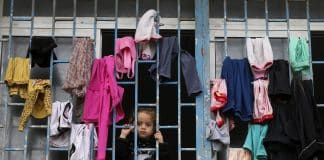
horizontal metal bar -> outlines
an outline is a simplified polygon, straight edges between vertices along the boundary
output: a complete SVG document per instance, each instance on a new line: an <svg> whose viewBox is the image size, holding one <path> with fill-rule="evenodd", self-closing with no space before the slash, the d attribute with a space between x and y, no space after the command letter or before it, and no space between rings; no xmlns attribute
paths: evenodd
<svg viewBox="0 0 324 160"><path fill-rule="evenodd" d="M12 20L15 21L31 21L32 19L32 17L13 17Z"/></svg>
<svg viewBox="0 0 324 160"><path fill-rule="evenodd" d="M69 61L67 60L53 60L53 63L69 63Z"/></svg>
<svg viewBox="0 0 324 160"><path fill-rule="evenodd" d="M55 17L54 20L57 21L73 21L74 19L74 17Z"/></svg>
<svg viewBox="0 0 324 160"><path fill-rule="evenodd" d="M30 125L29 128L36 128L39 129L37 128L46 129L47 127L47 125Z"/></svg>
<svg viewBox="0 0 324 160"><path fill-rule="evenodd" d="M185 106L189 106L193 107L197 105L194 103L181 103L180 105L184 107Z"/></svg>
<svg viewBox="0 0 324 160"><path fill-rule="evenodd" d="M196 148L181 148L181 151L196 151Z"/></svg>
<svg viewBox="0 0 324 160"><path fill-rule="evenodd" d="M180 18L180 21L195 21L195 18Z"/></svg>
<svg viewBox="0 0 324 160"><path fill-rule="evenodd" d="M155 148L138 148L138 151L155 151L157 149Z"/></svg>
<svg viewBox="0 0 324 160"><path fill-rule="evenodd" d="M175 85L179 83L177 81L173 82L171 81L169 82L160 82L160 84L167 85Z"/></svg>
<svg viewBox="0 0 324 160"><path fill-rule="evenodd" d="M287 22L287 19L268 19L269 22Z"/></svg>
<svg viewBox="0 0 324 160"><path fill-rule="evenodd" d="M226 21L231 22L244 22L247 21L243 18L226 18Z"/></svg>
<svg viewBox="0 0 324 160"><path fill-rule="evenodd" d="M138 106L156 106L158 104L154 103L138 103Z"/></svg>
<svg viewBox="0 0 324 160"><path fill-rule="evenodd" d="M135 84L135 81L120 81L116 83L119 84L123 84L128 85Z"/></svg>
<svg viewBox="0 0 324 160"><path fill-rule="evenodd" d="M24 148L14 147L5 147L5 151L24 151Z"/></svg>
<svg viewBox="0 0 324 160"><path fill-rule="evenodd" d="M155 60L138 60L138 63L155 63L157 61Z"/></svg>
<svg viewBox="0 0 324 160"><path fill-rule="evenodd" d="M324 104L316 104L317 107L324 107Z"/></svg>
<svg viewBox="0 0 324 160"><path fill-rule="evenodd" d="M2 42L6 42L10 40L7 38L0 38L1 43Z"/></svg>
<svg viewBox="0 0 324 160"><path fill-rule="evenodd" d="M8 106L24 106L25 103L8 103Z"/></svg>
<svg viewBox="0 0 324 160"><path fill-rule="evenodd" d="M106 151L112 151L112 148L106 148ZM96 148L92 149L94 150L98 150L97 146Z"/></svg>
<svg viewBox="0 0 324 160"><path fill-rule="evenodd" d="M53 147L49 147L49 150L54 151L68 151L68 148L64 148L60 147L60 148Z"/></svg>
<svg viewBox="0 0 324 160"><path fill-rule="evenodd" d="M96 17L96 20L99 21L115 21L115 17Z"/></svg>
<svg viewBox="0 0 324 160"><path fill-rule="evenodd" d="M179 127L176 125L172 126L159 126L159 128L164 129L177 129Z"/></svg>
<svg viewBox="0 0 324 160"><path fill-rule="evenodd" d="M324 22L324 19L310 19L310 22Z"/></svg>
<svg viewBox="0 0 324 160"><path fill-rule="evenodd" d="M225 39L223 38L215 37L213 41L212 39L212 42L225 42Z"/></svg>
<svg viewBox="0 0 324 160"><path fill-rule="evenodd" d="M0 81L0 84L7 84L3 81Z"/></svg>
<svg viewBox="0 0 324 160"><path fill-rule="evenodd" d="M324 64L324 61L312 61L312 64Z"/></svg>
<svg viewBox="0 0 324 160"><path fill-rule="evenodd" d="M116 125L115 128L119 128L123 129L124 128L128 128L133 127L133 125L127 126L120 125Z"/></svg>

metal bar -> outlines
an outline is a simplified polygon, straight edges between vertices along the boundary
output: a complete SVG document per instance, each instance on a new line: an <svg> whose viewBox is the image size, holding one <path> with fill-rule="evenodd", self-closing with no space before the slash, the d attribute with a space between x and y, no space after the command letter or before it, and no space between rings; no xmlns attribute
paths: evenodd
<svg viewBox="0 0 324 160"><path fill-rule="evenodd" d="M49 126L47 125L31 125L27 127L30 127L28 128L41 129L45 129Z"/></svg>
<svg viewBox="0 0 324 160"><path fill-rule="evenodd" d="M320 107L324 107L324 104L318 104L315 106Z"/></svg>
<svg viewBox="0 0 324 160"><path fill-rule="evenodd" d="M133 85L137 83L133 81L120 81L118 82L117 83L117 84L124 85Z"/></svg>
<svg viewBox="0 0 324 160"><path fill-rule="evenodd" d="M54 64L59 63L69 63L69 60L53 60L53 62Z"/></svg>
<svg viewBox="0 0 324 160"><path fill-rule="evenodd" d="M310 22L324 22L324 19L310 19Z"/></svg>
<svg viewBox="0 0 324 160"><path fill-rule="evenodd" d="M8 151L24 151L25 149L24 148L14 147L5 147L5 149L3 150Z"/></svg>
<svg viewBox="0 0 324 160"><path fill-rule="evenodd" d="M54 20L57 21L74 21L74 17L55 17Z"/></svg>
<svg viewBox="0 0 324 160"><path fill-rule="evenodd" d="M247 21L243 18L226 18L226 21L229 22L244 22Z"/></svg>
<svg viewBox="0 0 324 160"><path fill-rule="evenodd" d="M271 22L287 22L287 19L272 19L270 17L268 21Z"/></svg>
<svg viewBox="0 0 324 160"><path fill-rule="evenodd" d="M181 128L177 125L172 125L174 126L171 125L169 126L160 126L160 129L179 129Z"/></svg>
<svg viewBox="0 0 324 160"><path fill-rule="evenodd" d="M116 111L117 110L113 109L113 132L112 136L113 134L112 141L112 159L115 160L116 158L116 145L115 147L116 143ZM114 44L115 44L114 48L116 51L116 42L118 37L117 33L118 35L118 0L115 0L115 18L114 16L115 21L114 36Z"/></svg>
<svg viewBox="0 0 324 160"><path fill-rule="evenodd" d="M32 21L32 17L13 17L13 19L12 17L13 21Z"/></svg>
<svg viewBox="0 0 324 160"><path fill-rule="evenodd" d="M193 107L197 106L196 105L196 103L181 103L181 106L184 107L188 106Z"/></svg>
<svg viewBox="0 0 324 160"><path fill-rule="evenodd" d="M324 64L324 61L312 61L312 64Z"/></svg>
<svg viewBox="0 0 324 160"><path fill-rule="evenodd" d="M177 121L178 141L177 147L178 155L178 160L181 160L181 123L181 74L180 76L181 71L180 58L181 57L179 54L177 61L177 72L178 70L177 77L177 88L178 92L177 97L178 102L177 103L177 112L178 114ZM177 3L177 27L178 45L179 46L178 50L181 51L181 28L180 24L181 18L181 0L178 0Z"/></svg>
<svg viewBox="0 0 324 160"><path fill-rule="evenodd" d="M139 59L138 54L137 55L136 53L135 70L135 92L134 96L135 100L134 113L134 124L137 124L138 120L138 116L137 118L138 112L138 105L139 107L138 100L138 95L139 87L138 89L139 80L138 73L139 63ZM137 149L138 142L138 138L137 140L138 135L137 131L139 126L135 125L134 130L135 130L134 135L134 148L133 146L134 152L134 160L137 160L137 156L138 148ZM136 5L135 3L136 11L136 27L137 29L139 18L139 0L136 0ZM139 53L139 47L140 46L136 45L136 49L137 53Z"/></svg>
<svg viewBox="0 0 324 160"><path fill-rule="evenodd" d="M181 151L196 151L196 148L181 148Z"/></svg>
<svg viewBox="0 0 324 160"><path fill-rule="evenodd" d="M138 63L156 63L156 60L138 60Z"/></svg>
<svg viewBox="0 0 324 160"><path fill-rule="evenodd" d="M269 23L268 18L269 20L268 13L268 0L264 0L265 8L265 18L266 30L266 34L269 38Z"/></svg>
<svg viewBox="0 0 324 160"><path fill-rule="evenodd" d="M172 82L172 81L168 82L160 82L160 85L175 85L179 83L176 81Z"/></svg>
<svg viewBox="0 0 324 160"><path fill-rule="evenodd" d="M96 17L96 20L99 21L115 21L116 19L117 18L109 17Z"/></svg>
<svg viewBox="0 0 324 160"><path fill-rule="evenodd" d="M142 106L153 107L157 106L157 103L138 103L138 106Z"/></svg>
<svg viewBox="0 0 324 160"><path fill-rule="evenodd" d="M25 103L7 103L8 106L24 106Z"/></svg>
<svg viewBox="0 0 324 160"><path fill-rule="evenodd" d="M195 53L196 65L198 73L202 88L203 92L196 97L196 105L197 103L196 112L196 159L211 160L211 153L210 142L207 141L204 135L205 131L205 127L210 119L210 110L206 107L202 106L209 106L211 102L208 102L208 98L203 98L210 94L210 68L209 41L210 37L209 32L209 0L195 0L195 15L196 19L195 24L195 37L196 41L195 46ZM225 5L227 1L225 0ZM224 15L226 16L226 12Z"/></svg>
<svg viewBox="0 0 324 160"><path fill-rule="evenodd" d="M312 56L311 41L311 37L310 24L310 20L309 5L309 0L306 0L306 8L307 24L307 31L308 41L309 57L311 63L312 61ZM313 67L314 66L310 65L310 71L312 80L313 78ZM311 85L313 85L312 87L314 88L314 83ZM313 91L313 96L314 94L314 90Z"/></svg>
<svg viewBox="0 0 324 160"><path fill-rule="evenodd" d="M224 47L225 57L228 56L228 45L227 41L228 43L227 38L227 0L224 0L223 3L224 11L223 15L224 13Z"/></svg>
<svg viewBox="0 0 324 160"><path fill-rule="evenodd" d="M52 151L68 151L70 149L66 148L60 148L50 147L49 150Z"/></svg>
<svg viewBox="0 0 324 160"><path fill-rule="evenodd" d="M159 54L160 56L159 48L160 46L158 42L157 45L157 50L156 63L157 65L156 72L157 70L156 75L156 130L158 131L160 128L159 124L160 122L160 114L159 116L160 108L159 104L160 100L160 76L159 69L160 59ZM160 0L156 0L157 5L156 7L158 19L157 17L157 24L160 24L160 17L159 19L160 13ZM159 144L157 140L156 143L156 160L159 160ZM159 25L156 25L156 28L158 34L159 32Z"/></svg>

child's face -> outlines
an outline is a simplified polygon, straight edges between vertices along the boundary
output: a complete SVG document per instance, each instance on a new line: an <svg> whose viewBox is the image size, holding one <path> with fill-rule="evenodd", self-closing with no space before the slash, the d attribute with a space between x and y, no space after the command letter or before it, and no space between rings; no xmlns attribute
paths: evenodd
<svg viewBox="0 0 324 160"><path fill-rule="evenodd" d="M152 118L150 115L144 112L139 112L138 115L138 125L137 123L138 131L138 136L141 138L148 138L153 135L153 126L154 126Z"/></svg>

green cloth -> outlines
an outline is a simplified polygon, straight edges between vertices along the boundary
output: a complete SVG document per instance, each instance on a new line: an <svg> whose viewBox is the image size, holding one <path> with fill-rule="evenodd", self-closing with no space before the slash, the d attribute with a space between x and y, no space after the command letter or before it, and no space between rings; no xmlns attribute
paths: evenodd
<svg viewBox="0 0 324 160"><path fill-rule="evenodd" d="M311 75L310 68L310 62L309 47L307 42L304 38L292 36L289 39L289 61L292 68L293 72L301 72L303 76L308 77Z"/></svg>
<svg viewBox="0 0 324 160"><path fill-rule="evenodd" d="M268 128L268 126L266 125L254 124L250 124L248 127L248 133L244 143L243 148L245 148L250 151L252 156L252 160L267 160L267 154L263 144L263 140L266 135Z"/></svg>

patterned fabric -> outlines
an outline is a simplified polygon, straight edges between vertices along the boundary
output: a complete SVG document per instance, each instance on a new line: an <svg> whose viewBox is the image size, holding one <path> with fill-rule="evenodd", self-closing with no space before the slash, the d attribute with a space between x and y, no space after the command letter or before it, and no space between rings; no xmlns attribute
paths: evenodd
<svg viewBox="0 0 324 160"><path fill-rule="evenodd" d="M88 38L77 38L74 42L74 47L72 55L70 59L70 63L62 89L78 97L85 97L86 87L90 79L92 65L94 58L94 51L93 40L92 40Z"/></svg>
<svg viewBox="0 0 324 160"><path fill-rule="evenodd" d="M251 154L249 153L250 152L242 148L229 148L228 151L228 160L251 160Z"/></svg>
<svg viewBox="0 0 324 160"><path fill-rule="evenodd" d="M31 115L36 118L40 118L38 119L44 118L51 114L52 107L51 96L50 86L50 82L49 80L31 79L28 84L28 96L26 99L24 108L22 113L21 116L18 129L19 131L23 131L25 124L28 120L29 116Z"/></svg>
<svg viewBox="0 0 324 160"><path fill-rule="evenodd" d="M29 67L30 59L28 58L22 58L18 57L16 58L10 58L9 61L7 68L5 77L5 81L8 85L9 89L9 94L10 96L17 95L24 99L27 98L27 92L28 82L30 74L30 65Z"/></svg>

